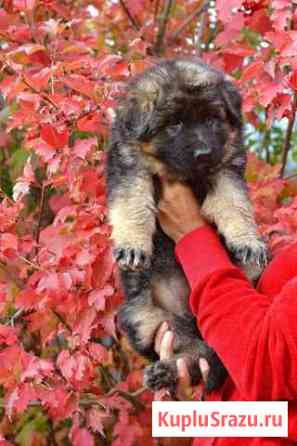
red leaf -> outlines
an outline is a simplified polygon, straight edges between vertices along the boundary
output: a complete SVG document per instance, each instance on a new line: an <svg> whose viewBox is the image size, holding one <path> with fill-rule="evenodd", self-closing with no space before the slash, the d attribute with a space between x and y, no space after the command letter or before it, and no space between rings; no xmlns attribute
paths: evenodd
<svg viewBox="0 0 297 446"><path fill-rule="evenodd" d="M297 70L295 70L290 77L289 83L292 88L296 90L297 90Z"/></svg>
<svg viewBox="0 0 297 446"><path fill-rule="evenodd" d="M108 353L104 346L103 346L100 344L92 342L91 341L88 345L88 349L91 356L95 361L99 363L103 363L107 361L108 359Z"/></svg>
<svg viewBox="0 0 297 446"><path fill-rule="evenodd" d="M92 148L97 146L97 140L94 136L93 138L83 139L76 140L75 143L73 150L73 153L77 156L83 159L85 159L88 154L91 150Z"/></svg>
<svg viewBox="0 0 297 446"><path fill-rule="evenodd" d="M94 446L94 439L92 435L84 428L76 428L72 430L72 434L71 437L73 446Z"/></svg>
<svg viewBox="0 0 297 446"><path fill-rule="evenodd" d="M77 123L77 126L80 131L91 132L99 132L102 127L102 117L100 113L99 112L95 112L87 115L79 119Z"/></svg>
<svg viewBox="0 0 297 446"><path fill-rule="evenodd" d="M283 92L283 87L281 83L276 81L272 81L270 82L266 82L261 84L261 88L259 92L259 103L265 107L267 107L273 100L278 94Z"/></svg>
<svg viewBox="0 0 297 446"><path fill-rule="evenodd" d="M95 288L101 289L105 286L111 275L113 270L114 264L114 259L112 255L112 250L110 245L100 256L96 261L93 266L93 284Z"/></svg>
<svg viewBox="0 0 297 446"><path fill-rule="evenodd" d="M17 342L17 333L15 328L3 325L0 324L0 344L12 345Z"/></svg>
<svg viewBox="0 0 297 446"><path fill-rule="evenodd" d="M63 81L67 86L80 93L90 98L93 98L94 93L95 83L94 82L89 80L84 76L77 74L72 74L72 75L65 77Z"/></svg>
<svg viewBox="0 0 297 446"><path fill-rule="evenodd" d="M5 233L0 235L0 253L1 251L4 255L6 254L11 250L16 251L18 247L18 241L17 237L13 234L9 233Z"/></svg>
<svg viewBox="0 0 297 446"><path fill-rule="evenodd" d="M13 0L13 4L16 9L20 11L32 11L34 8L36 4L36 0Z"/></svg>
<svg viewBox="0 0 297 446"><path fill-rule="evenodd" d="M135 16L142 13L145 8L146 4L145 0L125 0L127 1L127 5L132 14Z"/></svg>
<svg viewBox="0 0 297 446"><path fill-rule="evenodd" d="M272 30L272 24L266 8L263 8L259 10L254 12L246 21L246 25L247 25L255 32L257 32L263 34L268 32Z"/></svg>
<svg viewBox="0 0 297 446"><path fill-rule="evenodd" d="M69 134L68 130L66 129L59 131L51 125L49 124L45 124L41 126L41 130L40 135L43 140L50 146L56 149L62 148L68 144Z"/></svg>
<svg viewBox="0 0 297 446"><path fill-rule="evenodd" d="M25 383L14 389L12 393L8 394L5 400L5 406L7 414L10 418L14 412L19 413L23 413L26 409L29 403L37 399L37 394L34 388L31 383Z"/></svg>
<svg viewBox="0 0 297 446"><path fill-rule="evenodd" d="M94 308L89 308L79 315L79 319L73 330L73 334L78 334L80 337L80 343L85 344L89 341L91 334L92 331L95 326L94 322L96 317L96 312Z"/></svg>
<svg viewBox="0 0 297 446"><path fill-rule="evenodd" d="M104 311L105 309L106 302L106 298L110 297L114 293L114 289L109 285L106 285L104 288L100 289L96 289L90 292L88 296L88 301L89 305L94 305L97 311Z"/></svg>
<svg viewBox="0 0 297 446"><path fill-rule="evenodd" d="M103 420L107 418L108 414L104 411L93 408L88 411L87 418L87 424L90 429L95 432L99 432L100 434L104 436L103 425Z"/></svg>
<svg viewBox="0 0 297 446"><path fill-rule="evenodd" d="M61 386L61 387L52 388L48 390L44 388L39 391L39 397L49 413L52 418L56 420L64 419L72 416L74 411L77 411L78 407L78 402L76 397L73 393L69 393L66 388Z"/></svg>
<svg viewBox="0 0 297 446"><path fill-rule="evenodd" d="M50 68L46 67L33 73L26 73L25 79L28 81L30 85L34 85L34 89L41 90L47 87L49 79L50 79L52 73Z"/></svg>
<svg viewBox="0 0 297 446"><path fill-rule="evenodd" d="M242 0L228 0L226 3L226 0L217 0L216 5L217 10L219 19L224 23L228 23L233 18L232 16L234 12L232 11L240 8L242 3Z"/></svg>
<svg viewBox="0 0 297 446"><path fill-rule="evenodd" d="M253 79L257 76L263 72L264 62L261 60L256 60L248 65L243 71L241 79L241 82L247 81Z"/></svg>

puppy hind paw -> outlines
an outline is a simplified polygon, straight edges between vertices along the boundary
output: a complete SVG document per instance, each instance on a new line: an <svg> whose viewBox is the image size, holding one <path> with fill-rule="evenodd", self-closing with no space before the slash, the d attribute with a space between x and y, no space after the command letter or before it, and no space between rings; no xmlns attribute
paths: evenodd
<svg viewBox="0 0 297 446"><path fill-rule="evenodd" d="M125 247L114 248L113 253L114 257L118 264L119 268L124 270L139 271L149 269L151 262L151 256L141 249Z"/></svg>
<svg viewBox="0 0 297 446"><path fill-rule="evenodd" d="M220 388L223 384L228 374L226 370L220 361L217 359L214 364L211 364L207 379L205 385L205 393L209 393L215 390Z"/></svg>
<svg viewBox="0 0 297 446"><path fill-rule="evenodd" d="M144 385L153 391L157 391L163 388L168 388L173 395L175 392L178 378L178 374L177 370L176 361L164 361L159 361L147 367L144 372Z"/></svg>

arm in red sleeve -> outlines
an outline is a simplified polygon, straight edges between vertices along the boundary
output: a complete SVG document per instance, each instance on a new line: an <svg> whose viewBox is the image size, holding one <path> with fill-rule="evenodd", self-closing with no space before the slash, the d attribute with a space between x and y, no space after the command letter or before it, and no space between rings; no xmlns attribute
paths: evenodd
<svg viewBox="0 0 297 446"><path fill-rule="evenodd" d="M214 349L223 362L235 384L246 398L250 400L291 400L297 398L297 253L296 248L294 254L295 276L285 284L274 298L256 291L239 268L233 265L214 230L208 226L204 226L185 236L176 246L176 255L183 268L191 287L190 304L204 338ZM276 270L270 274L279 274ZM286 259L291 264L293 259ZM285 261L282 268L286 268Z"/></svg>

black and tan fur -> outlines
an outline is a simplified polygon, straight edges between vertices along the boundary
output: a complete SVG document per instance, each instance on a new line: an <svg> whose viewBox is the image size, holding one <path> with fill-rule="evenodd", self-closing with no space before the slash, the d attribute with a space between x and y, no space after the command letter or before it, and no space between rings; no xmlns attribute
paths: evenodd
<svg viewBox="0 0 297 446"><path fill-rule="evenodd" d="M113 228L114 253L121 272L121 278L126 300L119 313L119 320L131 343L139 353L153 359L158 359L153 349L154 335L162 321L168 321L175 333L175 358L169 361L157 361L145 370L145 383L154 390L167 385L173 392L177 380L176 359L179 355L186 357L193 383L201 379L197 360L201 356L207 359L211 367L205 390L210 391L222 383L226 373L215 352L203 342L188 306L189 287L183 273L174 256L174 244L163 232L157 222L157 206L160 196L159 176L164 175L171 181L182 181L191 186L206 218L216 227L233 258L241 264L252 278L258 275L266 261L266 249L263 241L259 238L243 178L246 160L246 156L242 140L241 98L236 88L222 73L211 68L199 60L172 60L165 61L143 73L128 85L127 94L118 106L112 132L107 168L109 218Z"/></svg>

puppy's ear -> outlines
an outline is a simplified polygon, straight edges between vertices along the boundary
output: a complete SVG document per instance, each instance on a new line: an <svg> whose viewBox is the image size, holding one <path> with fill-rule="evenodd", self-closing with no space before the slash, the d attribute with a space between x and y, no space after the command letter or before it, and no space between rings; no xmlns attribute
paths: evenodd
<svg viewBox="0 0 297 446"><path fill-rule="evenodd" d="M241 113L242 100L241 96L233 83L228 81L224 81L221 88L221 93L225 106L228 118L231 125L236 128L240 128L242 125L242 111Z"/></svg>
<svg viewBox="0 0 297 446"><path fill-rule="evenodd" d="M148 141L156 131L159 124L154 107L154 102L147 97L143 97L131 95L126 98L117 110L117 120L123 133L130 138L142 141Z"/></svg>

